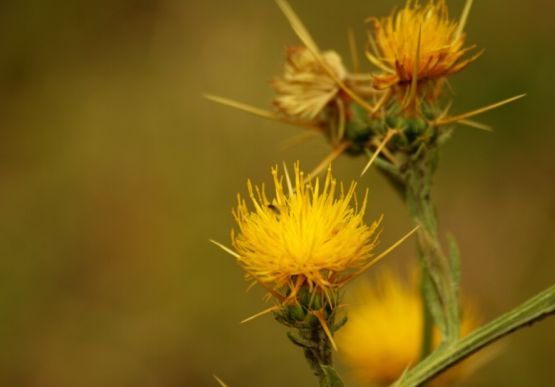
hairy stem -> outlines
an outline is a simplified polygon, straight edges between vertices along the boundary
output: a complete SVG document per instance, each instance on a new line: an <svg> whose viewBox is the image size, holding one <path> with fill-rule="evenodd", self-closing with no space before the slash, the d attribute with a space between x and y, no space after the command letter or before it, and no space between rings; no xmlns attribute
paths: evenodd
<svg viewBox="0 0 555 387"><path fill-rule="evenodd" d="M322 366L332 366L332 348L329 340L320 326L314 326L316 327L300 330L301 337L311 343L312 345L308 347L305 347L304 352L306 358L309 363L314 374L320 379L324 378L325 373L322 368Z"/></svg>
<svg viewBox="0 0 555 387"><path fill-rule="evenodd" d="M436 213L431 198L431 189L437 162L437 150L431 149L424 152L422 156L416 160L409 160L405 174L405 197L407 206L414 222L421 225L418 231L418 249L421 263L422 273L421 279L422 283L421 289L425 306L422 349L422 358L427 355L431 347L431 334L433 321L439 327L445 344L458 338L459 328L458 286L450 259L444 251L439 240ZM428 318L428 313L432 315L433 319Z"/></svg>
<svg viewBox="0 0 555 387"><path fill-rule="evenodd" d="M343 387L343 383L333 366L332 351L332 346L329 338L321 325L313 325L310 327L299 329L300 342L303 343L304 354L315 376L318 378L320 387Z"/></svg>

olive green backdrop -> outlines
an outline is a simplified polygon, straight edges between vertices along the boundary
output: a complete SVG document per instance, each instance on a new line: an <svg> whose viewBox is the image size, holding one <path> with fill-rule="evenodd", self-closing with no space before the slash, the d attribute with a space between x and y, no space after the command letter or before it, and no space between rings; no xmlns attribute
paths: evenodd
<svg viewBox="0 0 555 387"><path fill-rule="evenodd" d="M284 329L267 316L241 326L238 321L266 307L259 289L247 293L242 271L229 256L208 242L209 237L227 243L233 222L230 212L237 192L245 192L246 178L268 182L270 166L299 159L308 170L330 151L322 138L285 150L279 145L301 130L260 119L205 101L200 94L210 92L267 107L273 95L267 81L281 71L284 47L298 42L275 4L268 0L195 2L172 0L27 0L0 4L0 385L37 387L214 386L213 373L232 386L310 386L314 383L300 351L287 341ZM547 1L477 1L468 24L468 41L486 49L481 58L451 80L455 93L454 112L462 112L527 91L529 97L480 118L497 129L492 134L461 127L444 150L435 193L442 230L456 233L462 251L465 294L479 302L485 319L497 316L555 281L555 133L554 129L555 5ZM550 386L555 358L555 322L553 318L504 340L498 357L467 380L467 386ZM349 63L346 29L351 25L362 42L366 16L386 14L401 1L318 1L291 1L322 48L336 48ZM371 187L369 216L385 213L384 247L411 227L405 209L381 176L373 171L360 183ZM347 181L356 177L365 161L343 157L334 164L337 176ZM414 259L412 240L385 260L382 265L403 266ZM463 1L447 1L457 16Z"/></svg>

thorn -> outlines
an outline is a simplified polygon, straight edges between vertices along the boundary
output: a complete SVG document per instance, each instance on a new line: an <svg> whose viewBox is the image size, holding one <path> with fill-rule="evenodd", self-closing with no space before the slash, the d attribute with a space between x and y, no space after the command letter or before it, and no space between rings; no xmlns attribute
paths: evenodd
<svg viewBox="0 0 555 387"><path fill-rule="evenodd" d="M256 280L252 282L247 286L246 292L248 292L259 283Z"/></svg>
<svg viewBox="0 0 555 387"><path fill-rule="evenodd" d="M322 311L314 311L313 314L319 321L322 327L332 346L335 351L337 351L337 346L334 340L330 330L327 324L322 315Z"/></svg>
<svg viewBox="0 0 555 387"><path fill-rule="evenodd" d="M396 166L397 165L397 161L394 155L385 147L381 150L381 153L384 157L388 159L388 160L391 164ZM380 145L380 142L375 139L369 143L377 147ZM366 148L366 153L368 157L372 157L373 153L367 149ZM379 162L379 159L376 159L375 162Z"/></svg>
<svg viewBox="0 0 555 387"><path fill-rule="evenodd" d="M315 52L312 53L316 55L320 52L319 51L318 47L305 27L300 19L286 0L276 0L276 3L283 13L289 22L294 31L300 39L310 50Z"/></svg>
<svg viewBox="0 0 555 387"><path fill-rule="evenodd" d="M458 124L464 125L485 131L492 132L493 128L490 126L476 121L470 120L463 120L465 119L458 121Z"/></svg>
<svg viewBox="0 0 555 387"><path fill-rule="evenodd" d="M393 244L364 266L356 272L349 275L341 279L340 283L343 284L357 277L365 271L377 263L395 249L413 234L421 227L418 225Z"/></svg>
<svg viewBox="0 0 555 387"><path fill-rule="evenodd" d="M449 117L436 121L435 124L436 126L444 125L455 122L458 122L466 119L483 113L497 108L517 100L522 98L526 96L526 94L521 94L493 104L465 113L455 116Z"/></svg>
<svg viewBox="0 0 555 387"><path fill-rule="evenodd" d="M203 94L204 98L216 103L242 111L256 116L274 121L302 127L308 129L320 132L322 129L313 123L306 121L297 120L282 116L276 113L262 109L237 101L223 97L209 94Z"/></svg>
<svg viewBox="0 0 555 387"><path fill-rule="evenodd" d="M240 324L243 324L257 318L269 313L276 311L280 309L278 306L274 306L260 312L241 321Z"/></svg>
<svg viewBox="0 0 555 387"><path fill-rule="evenodd" d="M399 132L395 129L390 129L386 134L382 142L381 142L364 168L360 176L361 177L365 174L370 167L393 136Z"/></svg>
<svg viewBox="0 0 555 387"><path fill-rule="evenodd" d="M387 89L380 98L377 103L375 107L375 112L376 112L381 109L384 104L386 103L392 92L392 90L391 89Z"/></svg>
<svg viewBox="0 0 555 387"><path fill-rule="evenodd" d="M209 240L209 241L219 247L223 250L236 258L240 258L240 255L235 252L231 249L224 245L214 240L210 239Z"/></svg>
<svg viewBox="0 0 555 387"><path fill-rule="evenodd" d="M473 3L473 0L467 0L463 9L458 25L457 29L454 36L457 40L462 34L465 26Z"/></svg>
<svg viewBox="0 0 555 387"><path fill-rule="evenodd" d="M331 163L340 155L345 151L350 144L350 141L344 141L337 145L328 156L327 156L310 172L306 180L307 183L311 181L315 177L319 174Z"/></svg>
<svg viewBox="0 0 555 387"><path fill-rule="evenodd" d="M388 248L367 264L361 270L361 271L365 271L366 270L377 263L387 255L397 248L400 245L420 228L420 224L406 234L396 242Z"/></svg>
<svg viewBox="0 0 555 387"><path fill-rule="evenodd" d="M219 377L214 374L212 375L217 382L221 387L228 387Z"/></svg>
<svg viewBox="0 0 555 387"><path fill-rule="evenodd" d="M437 118L439 120L441 120L445 118L449 112L453 104L453 101L452 101L447 104L447 105L441 112Z"/></svg>

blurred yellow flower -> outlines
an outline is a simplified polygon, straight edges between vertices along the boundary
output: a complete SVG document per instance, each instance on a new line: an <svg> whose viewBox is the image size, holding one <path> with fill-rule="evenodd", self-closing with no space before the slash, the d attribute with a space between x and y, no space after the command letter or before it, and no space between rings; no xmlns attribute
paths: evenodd
<svg viewBox="0 0 555 387"><path fill-rule="evenodd" d="M367 201L367 193L360 208L357 204L356 185L353 181L346 191L342 185L338 185L329 168L322 185L317 177L314 183L307 183L297 162L294 167L294 187L286 170L285 177L288 192L284 192L284 176L279 173L278 167L273 167L274 197L270 200L266 194L264 184L260 187L248 183L249 194L253 209L249 208L244 200L239 195L237 208L233 212L239 231L236 235L232 230L232 243L235 250L234 254L251 279L262 285L275 295L293 296L301 287L324 294L343 285L353 273L368 264L379 235L377 231L382 217L367 226L363 219Z"/></svg>
<svg viewBox="0 0 555 387"><path fill-rule="evenodd" d="M286 60L283 77L272 80L272 85L276 93L274 101L275 106L287 116L313 121L326 106L330 102L335 98L340 89L337 83L308 48L301 46L287 48L286 55ZM340 56L335 51L326 51L321 53L321 58L340 80L345 80L347 72L342 63Z"/></svg>
<svg viewBox="0 0 555 387"><path fill-rule="evenodd" d="M413 275L408 283L404 283L399 276L383 269L377 274L373 283L361 282L351 290L351 301L348 315L349 321L337 335L337 342L340 355L352 371L354 378L369 385L389 385L399 378L408 367L417 363L420 355L422 331L422 304L416 280L417 276ZM463 362L435 379L432 384L438 386L447 386L460 379L469 371L468 362ZM463 305L463 317L461 323L461 332L463 336L479 326L479 319L467 305ZM434 347L440 342L439 331L434 331Z"/></svg>
<svg viewBox="0 0 555 387"><path fill-rule="evenodd" d="M407 0L405 7L389 16L381 19L371 18L374 29L374 33L370 46L373 52L367 52L367 58L383 72L374 77L374 87L384 89L399 84L410 84L415 76L422 81L440 78L457 72L461 70L478 57L480 53L469 58L463 58L472 47L464 47L465 40L464 25L470 7L468 2L460 21L454 21L449 19L447 7L444 0L429 0L424 6L417 0Z"/></svg>

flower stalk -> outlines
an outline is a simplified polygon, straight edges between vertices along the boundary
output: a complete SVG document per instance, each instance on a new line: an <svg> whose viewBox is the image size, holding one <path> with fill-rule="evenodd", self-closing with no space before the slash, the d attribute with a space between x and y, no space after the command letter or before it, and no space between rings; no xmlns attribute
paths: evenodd
<svg viewBox="0 0 555 387"><path fill-rule="evenodd" d="M431 333L434 321L440 330L444 342L451 342L457 338L460 331L458 294L459 290L457 267L459 266L457 253L451 257L447 256L439 240L436 212L431 197L431 191L434 173L437 165L437 149L434 147L423 152L419 159L409 162L405 176L405 199L407 207L415 223L420 225L417 241L422 273L421 278L421 289L425 308L423 329L422 358L429 354L431 347Z"/></svg>
<svg viewBox="0 0 555 387"><path fill-rule="evenodd" d="M346 317L336 322L339 294L335 291L331 298L315 296L310 294L310 290L304 286L299 292L298 303L290 306L284 306L280 311L275 313L275 319L282 324L295 330L286 333L292 343L302 348L306 359L313 373L318 379L320 387L342 387L343 383L333 364L333 351L336 347L333 337L334 333L342 327L347 321Z"/></svg>
<svg viewBox="0 0 555 387"><path fill-rule="evenodd" d="M440 242L436 212L432 199L433 180L439 161L439 148L441 141L440 133L445 129L431 126L422 118L395 117L395 119L389 119L402 129L400 137L392 146L398 146L395 164L390 163L381 158L377 158L376 165L404 200L413 222L420 226L417 232L417 247L421 270L421 290L424 307L421 357L425 358L430 352L432 347L432 333L434 324L439 328L443 343L449 343L457 339L460 331L459 302L459 276L460 258L454 240L451 240L450 250L446 252ZM406 140L407 134L416 131L417 140L399 148L399 144ZM421 138L428 138L424 142Z"/></svg>

